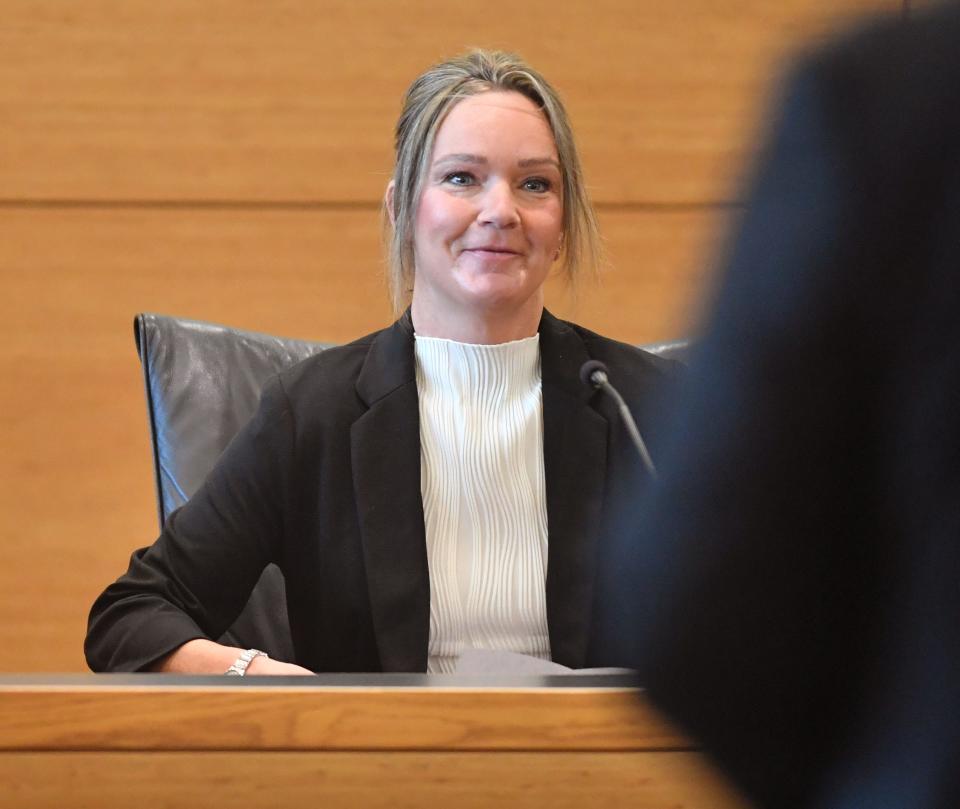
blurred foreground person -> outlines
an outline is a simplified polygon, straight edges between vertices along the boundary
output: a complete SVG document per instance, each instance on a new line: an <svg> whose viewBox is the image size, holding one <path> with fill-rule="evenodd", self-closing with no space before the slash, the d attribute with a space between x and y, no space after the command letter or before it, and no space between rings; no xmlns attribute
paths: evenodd
<svg viewBox="0 0 960 809"><path fill-rule="evenodd" d="M618 627L630 626L632 651L652 698L704 744L760 807L960 807L960 9L949 5L906 19L884 20L808 58L792 74L728 257L725 274L659 464L661 482L640 512L641 541L628 537L606 573L619 584Z"/></svg>

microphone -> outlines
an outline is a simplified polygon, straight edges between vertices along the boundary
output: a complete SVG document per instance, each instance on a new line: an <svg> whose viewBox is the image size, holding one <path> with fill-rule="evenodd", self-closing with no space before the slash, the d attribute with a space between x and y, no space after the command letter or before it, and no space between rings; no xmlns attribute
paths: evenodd
<svg viewBox="0 0 960 809"><path fill-rule="evenodd" d="M584 384L607 393L614 399L621 417L634 444L644 466L653 478L657 478L657 473L649 453L626 403L616 389L609 381L606 364L598 360L589 360L580 367L580 378Z"/></svg>

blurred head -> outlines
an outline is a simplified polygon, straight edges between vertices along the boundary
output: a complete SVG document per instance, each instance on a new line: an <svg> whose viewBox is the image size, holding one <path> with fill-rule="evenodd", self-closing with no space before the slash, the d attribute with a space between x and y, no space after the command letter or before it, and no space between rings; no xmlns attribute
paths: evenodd
<svg viewBox="0 0 960 809"><path fill-rule="evenodd" d="M546 80L516 56L502 52L477 50L434 66L417 78L407 91L395 134L396 162L386 201L388 216L393 225L389 240L389 277L394 306L400 310L409 300L415 281L418 247L421 254L431 246L417 243L425 231L417 226L421 203L428 181L438 135L453 110L465 100L484 94L483 103L461 112L443 134L454 145L467 141L457 140L455 129L465 134L480 131L495 142L485 142L494 151L499 145L495 140L501 120L495 113L531 112L544 122L556 159L559 240L550 259L557 256L563 275L573 283L584 267L594 269L599 251L599 238L594 211L586 193L579 159L568 117L559 97ZM534 192L535 182L520 187ZM517 127L507 126L510 133L517 137ZM486 129L470 129L471 122ZM457 184L473 181L453 178ZM513 116L522 129L523 119Z"/></svg>

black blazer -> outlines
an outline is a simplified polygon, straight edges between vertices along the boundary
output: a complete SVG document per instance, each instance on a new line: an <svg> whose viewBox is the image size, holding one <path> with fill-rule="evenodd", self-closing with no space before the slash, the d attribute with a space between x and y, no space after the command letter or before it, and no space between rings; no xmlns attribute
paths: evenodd
<svg viewBox="0 0 960 809"><path fill-rule="evenodd" d="M643 510L613 572L635 607L634 653L650 695L694 733L762 807L960 807L960 175L960 9L953 5L882 22L808 57L793 71L735 240L713 314L686 375L690 385L675 410L677 423L661 452L659 496Z"/></svg>
<svg viewBox="0 0 960 809"><path fill-rule="evenodd" d="M290 626L298 663L316 671L425 671L427 660L430 594L420 484L420 436L412 325L407 315L392 326L345 346L327 350L282 373L265 388L256 417L234 438L202 487L184 507L171 515L155 545L134 553L127 573L105 591L92 607L85 650L90 668L99 671L138 671L193 637L218 637L237 616L266 563L275 561L285 576ZM545 477L548 523L547 612L553 660L573 668L608 663L590 650L597 552L611 530L605 519L604 502L633 489L643 478L627 435L611 402L579 381L579 367L590 358L602 360L632 408L640 428L656 447L650 426L651 402L674 364L544 314L540 325Z"/></svg>

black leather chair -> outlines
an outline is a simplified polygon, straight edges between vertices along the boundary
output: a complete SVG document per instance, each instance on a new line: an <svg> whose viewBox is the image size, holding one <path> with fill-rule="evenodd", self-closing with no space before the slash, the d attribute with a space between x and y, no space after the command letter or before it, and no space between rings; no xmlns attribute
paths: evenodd
<svg viewBox="0 0 960 809"><path fill-rule="evenodd" d="M134 319L135 338L144 376L155 470L160 527L172 511L182 505L198 488L229 441L255 411L263 384L276 372L326 348L327 344L275 337L197 321L143 313ZM283 576L275 565L267 566L241 615L220 640L230 645L259 648L279 660L294 660L293 647L288 624Z"/></svg>
<svg viewBox="0 0 960 809"><path fill-rule="evenodd" d="M139 314L135 319L135 338L144 376L155 469L160 525L195 492L235 433L254 414L264 382L277 372L332 345L266 335L203 322L153 314ZM270 565L264 572L241 615L220 641L231 645L260 648L279 660L294 660L293 649L287 617L283 578L277 566ZM684 361L688 347L686 340L643 346L654 354Z"/></svg>

